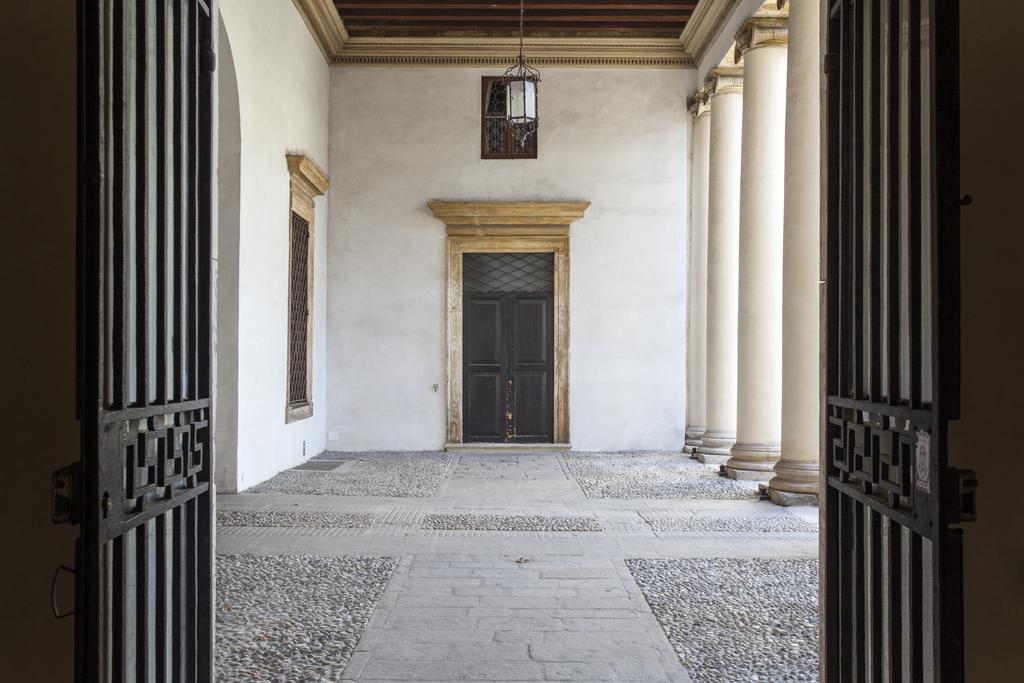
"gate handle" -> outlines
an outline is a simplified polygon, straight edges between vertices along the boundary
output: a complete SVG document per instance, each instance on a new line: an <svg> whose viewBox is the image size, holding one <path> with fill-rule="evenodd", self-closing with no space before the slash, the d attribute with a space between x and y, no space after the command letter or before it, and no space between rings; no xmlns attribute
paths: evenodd
<svg viewBox="0 0 1024 683"><path fill-rule="evenodd" d="M71 616L75 613L74 609L61 614L57 600L56 587L58 577L63 570L75 576L76 570L65 565L59 565L54 572L51 583L51 604L54 617L58 619L62 619Z"/></svg>

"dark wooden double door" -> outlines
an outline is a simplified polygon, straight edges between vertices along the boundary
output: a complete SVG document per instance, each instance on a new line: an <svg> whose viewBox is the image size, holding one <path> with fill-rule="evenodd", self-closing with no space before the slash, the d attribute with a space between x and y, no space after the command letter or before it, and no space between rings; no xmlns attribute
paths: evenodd
<svg viewBox="0 0 1024 683"><path fill-rule="evenodd" d="M551 282L551 254L467 254L465 258L463 363L464 369L463 440L467 442L492 442L544 443L553 441L553 311L554 303ZM503 287L520 291L472 291L479 289L496 289ZM484 263L482 272L473 265Z"/></svg>

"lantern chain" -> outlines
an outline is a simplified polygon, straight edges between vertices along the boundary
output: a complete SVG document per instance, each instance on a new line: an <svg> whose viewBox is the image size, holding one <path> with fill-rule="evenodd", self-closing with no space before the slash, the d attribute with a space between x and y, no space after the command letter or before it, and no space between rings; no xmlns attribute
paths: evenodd
<svg viewBox="0 0 1024 683"><path fill-rule="evenodd" d="M519 43L519 53L517 62L506 70L503 78L506 86L506 102L512 102L511 81L529 81L533 83L533 97L537 97L537 85L540 81L539 72L525 62L525 0L520 0ZM539 123L539 119L536 115L530 120L524 123L513 122L510 111L507 124L519 138L520 145L525 147L530 136L536 133ZM524 86L524 96L526 91ZM536 108L536 99L534 104Z"/></svg>

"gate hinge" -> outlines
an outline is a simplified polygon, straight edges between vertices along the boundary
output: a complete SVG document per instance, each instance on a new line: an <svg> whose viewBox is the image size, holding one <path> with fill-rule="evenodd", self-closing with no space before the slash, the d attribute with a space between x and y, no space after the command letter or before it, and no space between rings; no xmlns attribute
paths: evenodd
<svg viewBox="0 0 1024 683"><path fill-rule="evenodd" d="M81 462L76 462L53 472L51 480L52 488L52 520L54 524L78 524L81 518Z"/></svg>
<svg viewBox="0 0 1024 683"><path fill-rule="evenodd" d="M948 478L948 500L950 509L949 522L953 524L975 521L977 517L977 505L976 496L978 484L978 478L973 470L950 467Z"/></svg>
<svg viewBox="0 0 1024 683"><path fill-rule="evenodd" d="M216 70L216 65L217 61L215 52L211 47L207 47L201 51L200 58L202 66L205 69L212 72Z"/></svg>
<svg viewBox="0 0 1024 683"><path fill-rule="evenodd" d="M839 70L839 61L836 54L831 52L824 55L823 66L823 70L825 74L831 76L837 74Z"/></svg>

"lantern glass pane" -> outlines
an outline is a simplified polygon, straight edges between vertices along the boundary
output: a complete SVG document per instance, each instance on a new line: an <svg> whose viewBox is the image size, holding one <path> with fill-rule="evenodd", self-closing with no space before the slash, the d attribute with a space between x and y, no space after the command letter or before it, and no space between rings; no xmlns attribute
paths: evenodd
<svg viewBox="0 0 1024 683"><path fill-rule="evenodd" d="M525 111L525 118L530 121L534 120L537 115L536 106L537 102L536 89L536 83L531 80L524 81Z"/></svg>
<svg viewBox="0 0 1024 683"><path fill-rule="evenodd" d="M506 107L507 117L511 120L515 121L520 120L525 116L525 89L524 87L525 81L516 79L509 82L507 88Z"/></svg>

